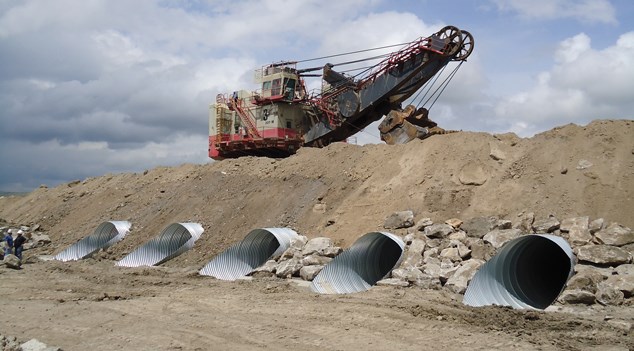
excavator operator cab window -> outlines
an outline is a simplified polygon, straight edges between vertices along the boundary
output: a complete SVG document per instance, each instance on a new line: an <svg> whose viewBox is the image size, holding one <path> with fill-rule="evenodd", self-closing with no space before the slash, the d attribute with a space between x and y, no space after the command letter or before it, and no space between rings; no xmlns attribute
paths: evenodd
<svg viewBox="0 0 634 351"><path fill-rule="evenodd" d="M271 92L271 96L277 96L281 95L281 78L277 78L279 79L275 79L272 81Z"/></svg>
<svg viewBox="0 0 634 351"><path fill-rule="evenodd" d="M296 79L285 78L284 81L284 98L287 100L293 100L295 92Z"/></svg>
<svg viewBox="0 0 634 351"><path fill-rule="evenodd" d="M263 96L270 96L271 86L271 81L264 81L262 84L262 92Z"/></svg>

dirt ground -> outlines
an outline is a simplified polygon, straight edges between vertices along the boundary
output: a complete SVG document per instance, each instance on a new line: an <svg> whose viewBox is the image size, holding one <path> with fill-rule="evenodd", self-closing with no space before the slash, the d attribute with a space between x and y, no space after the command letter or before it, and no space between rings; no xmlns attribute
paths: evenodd
<svg viewBox="0 0 634 351"><path fill-rule="evenodd" d="M0 333L26 340L33 338L70 350L101 350L326 349L330 350L385 349L486 349L621 350L634 349L633 335L612 322L619 319L634 324L634 307L556 306L549 312L514 311L502 308L469 308L460 304L462 296L416 288L375 287L364 293L341 296L320 296L289 280L257 280L228 283L196 275L197 271L214 256L256 228L286 226L309 238L326 235L345 248L367 232L381 229L386 216L396 211L413 210L417 220L426 216L437 222L455 217L463 219L493 215L516 222L520 213L535 212L537 220L553 214L560 219L585 215L634 228L634 120L600 120L585 126L567 125L524 139L511 134L498 135L464 132L437 136L400 146L335 144L323 149L304 148L290 158L279 160L249 157L206 164L160 167L135 174L112 174L67 183L54 188L42 187L23 197L0 197L0 218L12 224L40 225L53 242L48 246L24 252L28 263L19 271L0 268ZM153 237L172 222L200 222L206 230L193 249L159 267L136 269L115 268L113 263ZM55 254L93 231L102 221L129 220L134 226L125 240L95 258L73 263L37 260L35 256Z"/></svg>
<svg viewBox="0 0 634 351"><path fill-rule="evenodd" d="M319 295L292 280L261 280L226 282L196 275L197 267L114 269L112 260L89 260L68 264L54 261L26 264L22 271L0 269L2 308L0 322L2 333L28 339L33 337L66 350L247 350L260 349L291 350L419 350L423 349L470 350L510 349L531 350L625 350L634 348L634 339L624 331L607 323L604 318L632 319L632 307L569 308L556 312L516 311L505 308L468 308L459 303L461 296L445 292L415 288L374 287L367 292L351 295Z"/></svg>

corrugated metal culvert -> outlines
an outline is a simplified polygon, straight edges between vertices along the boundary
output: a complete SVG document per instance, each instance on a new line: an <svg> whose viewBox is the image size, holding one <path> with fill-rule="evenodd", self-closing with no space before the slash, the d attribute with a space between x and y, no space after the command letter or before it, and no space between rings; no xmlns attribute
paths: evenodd
<svg viewBox="0 0 634 351"><path fill-rule="evenodd" d="M167 261L177 256L190 249L194 246L195 241L199 239L204 230L199 223L173 223L164 229L160 234L132 252L115 264L118 266L132 267L157 265Z"/></svg>
<svg viewBox="0 0 634 351"><path fill-rule="evenodd" d="M565 287L567 282L574 273L575 260L572 249L563 238L552 235L526 235L507 242L498 253L481 267L471 281L466 291L463 301L465 305L476 306L494 305L509 306L518 309L544 309L553 303Z"/></svg>
<svg viewBox="0 0 634 351"><path fill-rule="evenodd" d="M202 275L212 276L218 279L227 280L235 280L248 274L274 256L280 255L289 248L292 239L297 238L298 234L290 228L263 228L253 230L240 242L232 246L217 256L203 267L199 273Z"/></svg>
<svg viewBox="0 0 634 351"><path fill-rule="evenodd" d="M61 261L66 261L79 260L89 256L100 249L104 249L116 243L124 238L130 230L131 226L131 223L127 221L108 221L100 224L93 233L85 237L56 255L54 259Z"/></svg>
<svg viewBox="0 0 634 351"><path fill-rule="evenodd" d="M404 244L402 240L394 234L383 232L371 232L361 237L348 249L333 259L314 279L310 288L315 292L327 294L337 294L361 292L367 290L390 273L400 262L403 254Z"/></svg>

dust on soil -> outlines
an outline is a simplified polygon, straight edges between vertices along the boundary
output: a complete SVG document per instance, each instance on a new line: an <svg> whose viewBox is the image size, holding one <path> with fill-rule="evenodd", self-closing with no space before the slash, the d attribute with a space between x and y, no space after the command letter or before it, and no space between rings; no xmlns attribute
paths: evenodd
<svg viewBox="0 0 634 351"><path fill-rule="evenodd" d="M334 144L324 149L303 148L293 157L279 160L249 157L206 164L156 168L143 173L110 175L73 182L50 189L42 187L23 197L0 197L0 218L14 224L40 224L51 238L53 245L24 252L28 262L21 271L0 269L0 332L26 340L34 337L67 350L131 349L135 350L280 349L466 349L587 349L634 348L632 335L605 322L606 315L634 322L633 306L609 307L566 307L563 312L526 312L494 307L475 309L462 306L460 295L414 288L373 287L369 292L340 296L321 296L287 280L263 280L224 282L195 274L207 261L255 228L287 226L308 237L329 236L345 248L366 232L381 230L385 217L396 211L412 209L418 218L429 217L438 222L454 217L465 219L493 215L516 221L519 213L534 212L537 218L587 216L634 227L634 121L624 120L601 120L585 126L566 125L523 140L512 134L496 135L466 132L443 135L399 146ZM115 269L114 263L174 222L199 221L206 230L193 249L158 268ZM110 220L127 220L133 223L132 232L120 243L91 259L73 263L34 260L35 255L56 253L90 233L102 222Z"/></svg>

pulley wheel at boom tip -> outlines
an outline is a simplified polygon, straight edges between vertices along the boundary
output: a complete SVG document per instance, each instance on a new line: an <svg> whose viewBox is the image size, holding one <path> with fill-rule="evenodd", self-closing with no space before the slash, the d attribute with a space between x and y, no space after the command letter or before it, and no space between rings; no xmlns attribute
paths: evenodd
<svg viewBox="0 0 634 351"><path fill-rule="evenodd" d="M454 26L446 26L437 33L440 39L446 41L444 52L444 56L453 56L457 54L462 47L463 39L460 29Z"/></svg>
<svg viewBox="0 0 634 351"><path fill-rule="evenodd" d="M453 60L457 61L461 61L466 60L467 57L472 53L474 46L474 39L472 35L467 31L462 30L461 32L462 36L462 45L460 50L456 55L456 56Z"/></svg>

